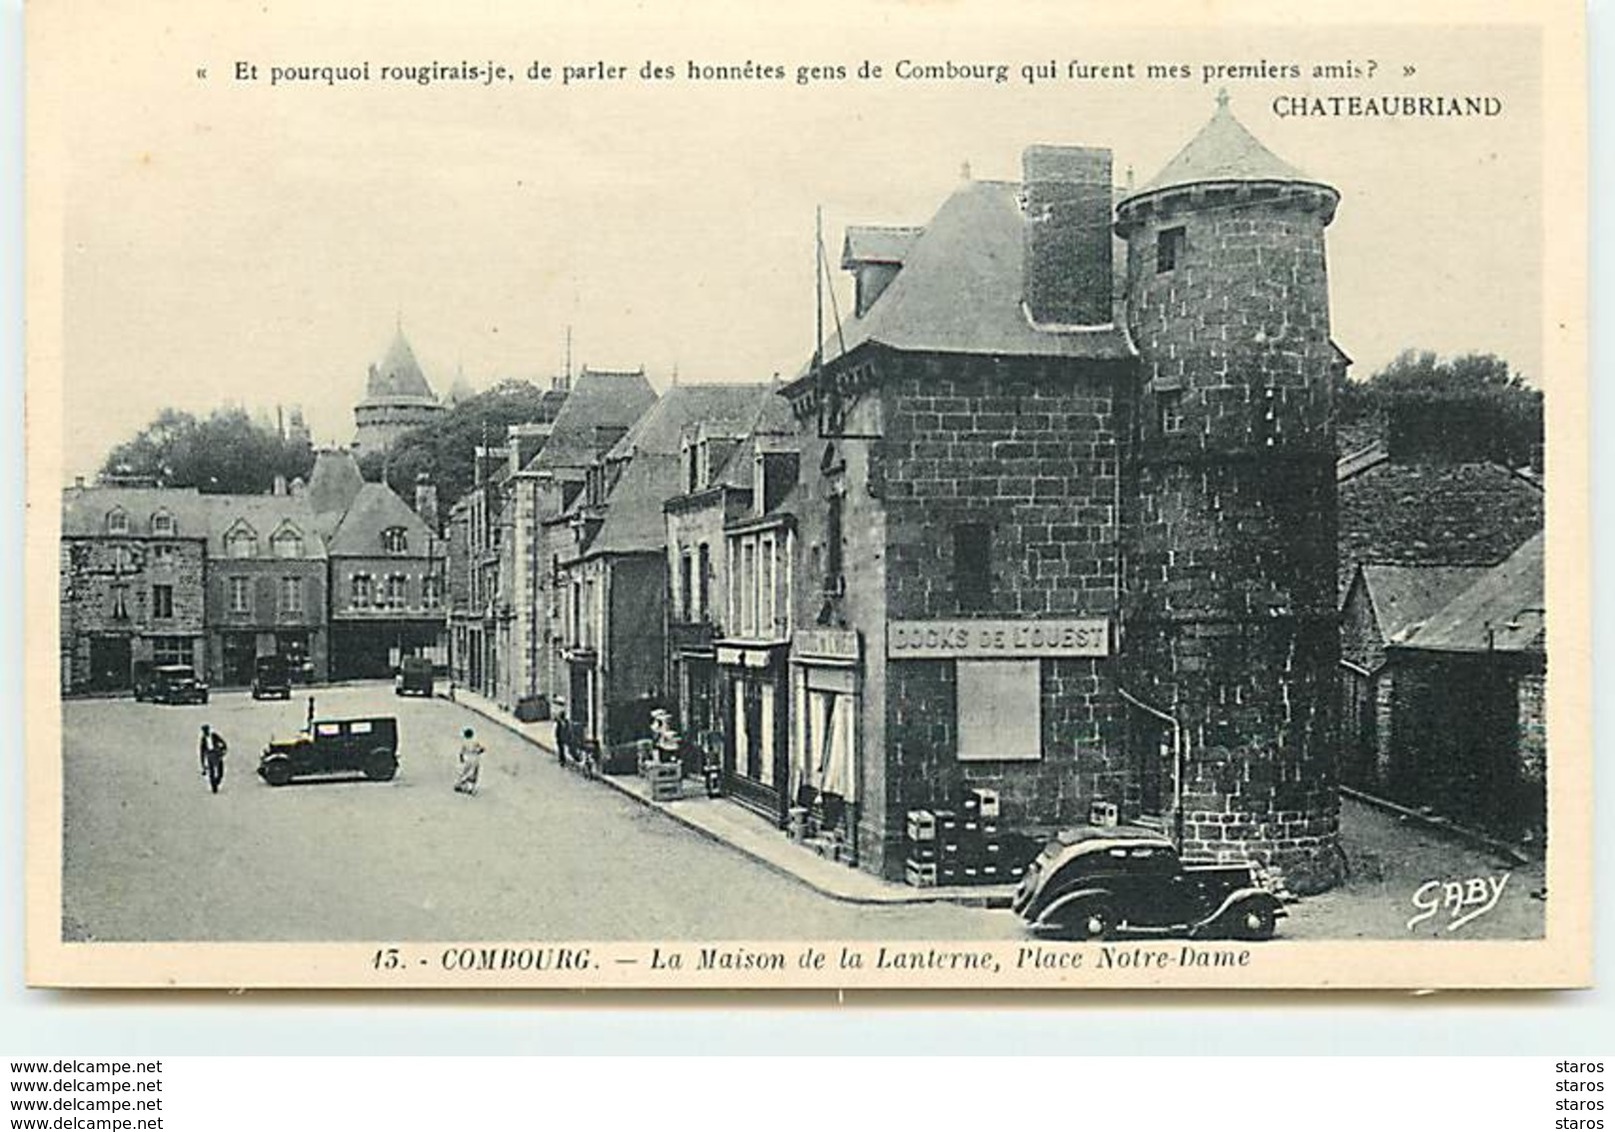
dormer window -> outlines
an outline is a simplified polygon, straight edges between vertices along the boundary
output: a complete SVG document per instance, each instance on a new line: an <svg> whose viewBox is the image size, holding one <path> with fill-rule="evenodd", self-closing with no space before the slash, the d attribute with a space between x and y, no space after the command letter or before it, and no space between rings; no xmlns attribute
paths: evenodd
<svg viewBox="0 0 1615 1132"><path fill-rule="evenodd" d="M383 549L389 553L399 554L407 552L408 546L407 531L402 527L392 527L383 531L381 536Z"/></svg>
<svg viewBox="0 0 1615 1132"><path fill-rule="evenodd" d="M257 536L250 526L242 522L230 530L225 537L225 553L227 558L240 559L253 558L257 556Z"/></svg>
<svg viewBox="0 0 1615 1132"><path fill-rule="evenodd" d="M165 537L172 537L176 532L175 519L171 513L164 511L158 511L151 516L150 523L151 535Z"/></svg>
<svg viewBox="0 0 1615 1132"><path fill-rule="evenodd" d="M118 535L124 535L128 533L128 514L121 508L115 508L106 515L106 529L109 534Z"/></svg>
<svg viewBox="0 0 1615 1132"><path fill-rule="evenodd" d="M302 558L304 554L304 539L297 529L288 526L283 528L272 537L271 541L274 557L284 559Z"/></svg>

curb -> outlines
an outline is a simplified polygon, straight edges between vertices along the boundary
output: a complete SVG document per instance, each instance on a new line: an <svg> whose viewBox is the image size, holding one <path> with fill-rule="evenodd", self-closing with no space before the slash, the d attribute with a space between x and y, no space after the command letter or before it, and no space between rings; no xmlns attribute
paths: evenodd
<svg viewBox="0 0 1615 1132"><path fill-rule="evenodd" d="M958 892L917 889L888 896L851 894L825 886L786 867L771 859L727 838L679 813L677 808L658 804L605 774L595 779L622 796L663 815L678 824L761 865L777 875L795 882L819 894L844 903L870 907L942 904L985 909L1009 907L1011 897L1008 893L988 892ZM469 710L509 731L539 751L554 757L555 751L498 714L464 700L449 701L444 697L439 697Z"/></svg>

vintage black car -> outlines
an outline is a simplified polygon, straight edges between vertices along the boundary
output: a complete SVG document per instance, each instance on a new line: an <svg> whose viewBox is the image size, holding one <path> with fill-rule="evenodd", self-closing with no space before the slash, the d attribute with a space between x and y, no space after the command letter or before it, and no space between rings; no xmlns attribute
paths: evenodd
<svg viewBox="0 0 1615 1132"><path fill-rule="evenodd" d="M253 699L277 698L290 700L292 692L291 671L285 659L276 655L258 656L255 661L251 692Z"/></svg>
<svg viewBox="0 0 1615 1132"><path fill-rule="evenodd" d="M205 704L209 702L209 692L207 684L201 681L192 666L174 664L139 667L134 674L134 698L138 701L171 704Z"/></svg>
<svg viewBox="0 0 1615 1132"><path fill-rule="evenodd" d="M258 773L270 786L282 786L298 778L359 775L374 781L389 781L397 774L397 720L391 717L311 721L303 731L287 740L272 740L261 755Z"/></svg>
<svg viewBox="0 0 1615 1132"><path fill-rule="evenodd" d="M1063 832L1049 842L1028 869L1011 904L1034 934L1071 939L1103 939L1125 934L1206 938L1269 939L1274 934L1277 919L1286 914L1279 898L1262 886L1253 864L1182 863L1174 844L1158 831L1126 826L1082 826Z"/></svg>
<svg viewBox="0 0 1615 1132"><path fill-rule="evenodd" d="M395 675L394 688L396 695L419 695L430 697L434 694L434 668L431 659L423 657L404 657Z"/></svg>

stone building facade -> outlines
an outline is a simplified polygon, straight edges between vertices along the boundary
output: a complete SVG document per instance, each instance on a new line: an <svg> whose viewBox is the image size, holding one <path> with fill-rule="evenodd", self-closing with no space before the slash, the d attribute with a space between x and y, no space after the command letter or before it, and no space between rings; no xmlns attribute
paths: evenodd
<svg viewBox="0 0 1615 1132"><path fill-rule="evenodd" d="M209 496L211 515L206 594L210 665L205 669L209 682L219 686L245 686L252 681L256 657L274 655L285 659L293 679L321 683L329 676L327 556L306 496L292 496L279 484L275 493L265 496Z"/></svg>
<svg viewBox="0 0 1615 1132"><path fill-rule="evenodd" d="M1233 118L1224 99L1210 121L1157 178L1115 200L1108 150L1037 146L1025 152L1023 184L967 183L917 235L881 242L882 256L863 264L850 241L845 259L874 296L785 391L804 431L796 533L802 569L795 610L805 675L850 697L856 727L839 741L852 768L837 785L861 865L899 876L906 811L954 801L967 786L998 790L1004 826L1036 834L1108 813L1168 829L1191 857L1253 857L1280 870L1299 892L1338 881L1336 527L1332 386L1346 360L1330 338L1324 236L1338 196L1273 156ZM1119 288L1112 269L1123 253L1127 267Z"/></svg>
<svg viewBox="0 0 1615 1132"><path fill-rule="evenodd" d="M205 577L211 516L208 501L194 490L89 486L80 484L64 491L60 553L60 685L63 693L124 691L131 687L137 665L173 663L190 665L205 673L209 660L206 632Z"/></svg>

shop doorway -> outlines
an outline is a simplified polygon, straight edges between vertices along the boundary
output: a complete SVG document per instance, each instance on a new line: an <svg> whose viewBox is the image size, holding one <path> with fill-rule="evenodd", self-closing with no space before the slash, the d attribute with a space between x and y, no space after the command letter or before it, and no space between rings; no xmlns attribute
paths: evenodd
<svg viewBox="0 0 1615 1132"><path fill-rule="evenodd" d="M130 637L97 637L90 640L90 689L96 691L114 691L128 689L131 685L132 658Z"/></svg>

